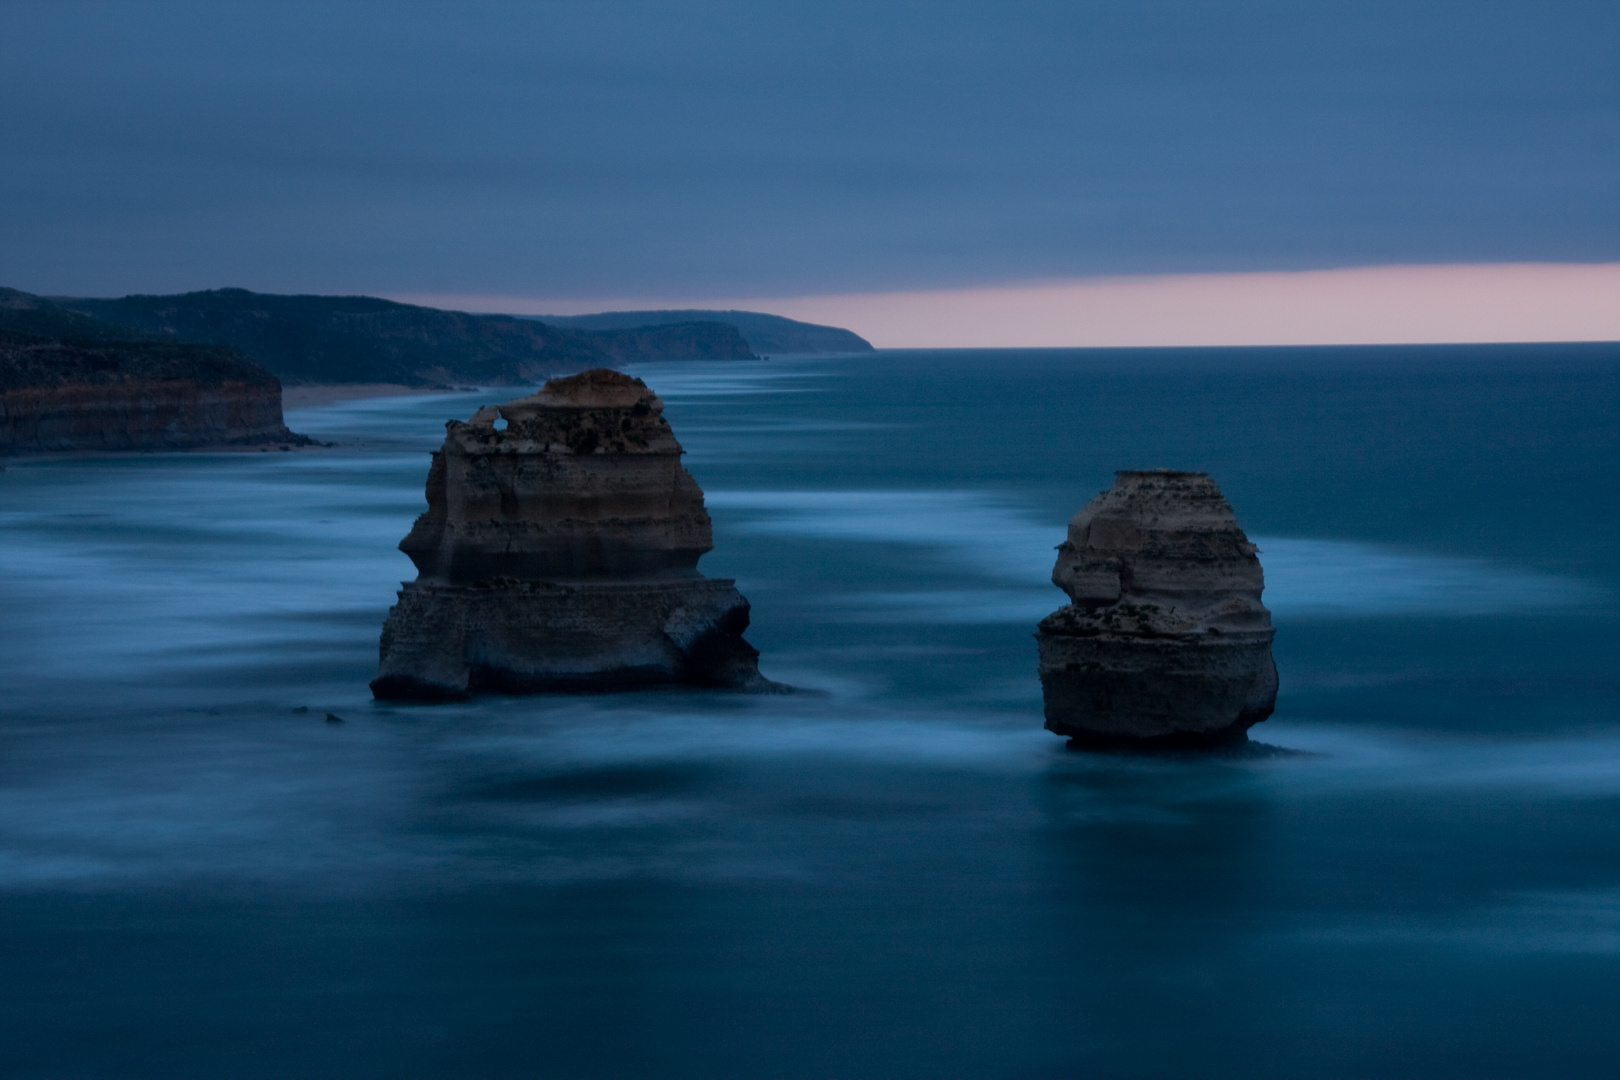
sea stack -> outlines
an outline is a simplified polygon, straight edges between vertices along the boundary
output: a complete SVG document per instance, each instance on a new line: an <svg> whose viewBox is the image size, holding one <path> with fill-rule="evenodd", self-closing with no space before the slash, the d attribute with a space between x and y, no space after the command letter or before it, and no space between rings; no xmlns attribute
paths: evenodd
<svg viewBox="0 0 1620 1080"><path fill-rule="evenodd" d="M704 578L696 563L712 546L711 525L699 486L680 462L683 451L662 414L663 404L641 380L601 368L549 382L537 394L476 412L469 422L449 421L444 447L434 454L426 485L428 508L399 546L418 567L418 579L404 584L381 632L379 673L370 688L381 699L449 700L476 692L603 691L670 683L759 690L775 688L757 672L758 652L741 637L749 622L749 605L730 580Z"/></svg>
<svg viewBox="0 0 1620 1080"><path fill-rule="evenodd" d="M1261 598L1265 580L1256 552L1216 484L1205 473L1151 470L1117 472L1115 485L1092 501L1071 521L1051 578L1073 601L1041 621L1037 636L1047 729L1070 738L1070 746L1211 745L1245 741L1247 729L1272 714L1278 683L1270 646L1275 632Z"/></svg>

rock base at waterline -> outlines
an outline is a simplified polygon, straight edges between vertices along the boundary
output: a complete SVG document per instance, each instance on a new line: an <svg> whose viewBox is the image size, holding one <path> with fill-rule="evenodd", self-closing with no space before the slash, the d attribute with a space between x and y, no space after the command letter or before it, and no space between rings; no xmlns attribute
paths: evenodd
<svg viewBox="0 0 1620 1080"><path fill-rule="evenodd" d="M749 605L730 580L699 578L647 582L587 581L564 583L504 578L462 585L422 581L404 584L381 636L379 673L370 685L378 699L436 701L459 699L477 691L516 692L602 692L661 685L686 685L754 691L784 689L759 675L758 652L741 637L749 622Z"/></svg>
<svg viewBox="0 0 1620 1080"><path fill-rule="evenodd" d="M1074 748L1223 745L1246 740L1248 728L1272 715L1278 684L1269 633L1246 639L1212 641L1207 634L1193 640L1109 639L1043 633L1037 637L1047 730L1069 738Z"/></svg>

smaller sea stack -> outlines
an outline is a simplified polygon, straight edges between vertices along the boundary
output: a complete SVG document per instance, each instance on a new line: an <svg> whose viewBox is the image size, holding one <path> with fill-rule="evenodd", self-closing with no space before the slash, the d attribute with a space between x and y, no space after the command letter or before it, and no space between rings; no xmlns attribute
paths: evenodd
<svg viewBox="0 0 1620 1080"><path fill-rule="evenodd" d="M400 545L419 570L418 580L404 585L381 633L379 673L370 686L378 699L447 700L482 690L513 692L620 690L662 683L761 690L777 688L757 672L758 653L741 636L749 621L749 606L730 580L707 579L697 572L697 561L712 547L711 526L700 488L680 462L683 451L662 414L663 404L642 381L608 369L552 380L534 395L477 412L469 422L449 421L444 446L434 454L426 485L428 508Z"/></svg>
<svg viewBox="0 0 1620 1080"><path fill-rule="evenodd" d="M1278 685L1271 649L1274 630L1261 598L1265 580L1256 552L1215 483L1203 472L1119 471L1114 487L1100 494L1071 521L1051 578L1074 601L1041 621L1037 635L1047 728L1081 747L1220 744L1245 741L1247 729L1272 714Z"/></svg>

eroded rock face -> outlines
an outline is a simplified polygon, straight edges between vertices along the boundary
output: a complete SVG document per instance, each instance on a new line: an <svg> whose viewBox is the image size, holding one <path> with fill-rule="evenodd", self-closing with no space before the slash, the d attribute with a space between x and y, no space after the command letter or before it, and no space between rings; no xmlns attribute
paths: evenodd
<svg viewBox="0 0 1620 1080"><path fill-rule="evenodd" d="M700 488L679 461L683 452L662 414L662 403L639 379L600 369L548 382L539 393L448 423L445 445L434 455L425 490L429 506L400 545L420 571L416 582L405 584L382 632L380 670L371 687L378 698L453 699L477 690L609 690L664 682L760 689L773 687L757 673L757 652L742 638L750 607L731 582L700 576L696 563L712 546L711 525Z"/></svg>
<svg viewBox="0 0 1620 1080"><path fill-rule="evenodd" d="M1206 474L1158 470L1118 472L1114 487L1095 498L1071 522L1053 572L1053 580L1074 602L1042 620L1037 634L1047 727L1083 746L1146 742L1213 743L1244 740L1247 728L1271 715L1277 690L1270 615L1260 600L1265 583L1255 548L1242 531L1229 504Z"/></svg>
<svg viewBox="0 0 1620 1080"><path fill-rule="evenodd" d="M681 464L682 449L662 415L662 403L640 380L602 369L548 382L540 393L476 413L470 422L449 421L445 445L435 454L427 483L428 509L400 545L425 579L466 582L497 576L541 579L695 576L698 559L712 547L711 525L700 488Z"/></svg>
<svg viewBox="0 0 1620 1080"><path fill-rule="evenodd" d="M280 382L266 370L225 349L135 341L70 342L0 331L0 454L76 451L165 450L217 446L308 445L312 440L289 431L283 423Z"/></svg>

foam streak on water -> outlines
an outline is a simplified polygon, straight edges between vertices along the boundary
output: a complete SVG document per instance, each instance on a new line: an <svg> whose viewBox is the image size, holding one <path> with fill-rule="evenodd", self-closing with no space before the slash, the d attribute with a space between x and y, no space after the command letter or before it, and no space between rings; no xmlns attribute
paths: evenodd
<svg viewBox="0 0 1620 1080"><path fill-rule="evenodd" d="M1611 1065L1620 965L1620 732L1614 525L1615 361L1572 346L1565 355L1432 354L921 353L763 363L646 365L716 519L706 572L739 580L765 672L813 692L778 697L658 691L606 697L485 698L441 707L379 706L367 693L383 614L412 567L394 546L423 507L422 481L445 421L522 389L351 402L290 413L290 425L339 446L300 454L181 454L11 462L0 476L0 950L0 1072L8 1076L1596 1076ZM1262 550L1282 681L1278 711L1247 748L1220 754L1077 755L1044 731L1031 631L1064 598L1048 579L1068 518L1122 468L1161 465L1211 471Z"/></svg>
<svg viewBox="0 0 1620 1080"><path fill-rule="evenodd" d="M1065 536L1065 523L1041 523L983 491L810 491L716 491L708 494L708 505L735 518L737 532L905 544L972 569L985 578L1013 580L1032 587L1026 592L948 590L867 594L867 602L923 618L992 622L1037 620L1053 607L1053 593L1034 587L1049 582L1056 543ZM1256 536L1267 578L1266 604L1281 618L1295 616L1409 614L1480 615L1532 610L1567 610L1598 602L1601 591L1583 582L1480 560L1440 556L1353 541Z"/></svg>

